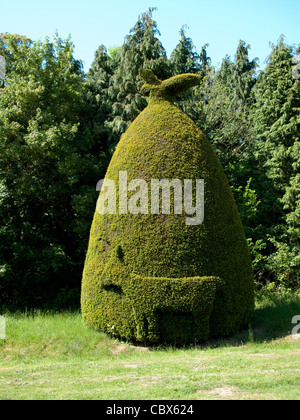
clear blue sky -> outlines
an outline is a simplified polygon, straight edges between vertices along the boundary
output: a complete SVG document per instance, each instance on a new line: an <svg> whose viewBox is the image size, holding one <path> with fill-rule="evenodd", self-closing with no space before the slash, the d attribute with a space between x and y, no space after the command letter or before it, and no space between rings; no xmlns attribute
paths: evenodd
<svg viewBox="0 0 300 420"><path fill-rule="evenodd" d="M213 64L218 66L227 53L233 58L240 38L251 45L250 58L258 57L262 68L266 58L270 52L269 42L276 43L281 34L285 35L287 44L300 44L300 0L159 0L80 0L1 0L0 11L0 32L16 33L27 36L34 40L43 39L47 36L51 38L57 30L61 38L65 38L70 34L75 45L75 57L82 60L87 71L93 60L94 54L99 45L103 43L106 47L122 45L125 37L136 22L140 14L147 11L149 7L158 7L153 15L161 35L160 39L169 56L179 41L179 31L182 25L186 24L189 28L187 34L193 41L198 51L204 43L209 43L208 54L212 59Z"/></svg>

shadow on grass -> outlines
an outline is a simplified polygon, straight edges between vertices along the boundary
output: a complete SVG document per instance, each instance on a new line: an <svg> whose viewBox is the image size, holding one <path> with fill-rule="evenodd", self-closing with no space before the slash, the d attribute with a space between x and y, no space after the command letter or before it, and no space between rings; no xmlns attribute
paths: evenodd
<svg viewBox="0 0 300 420"><path fill-rule="evenodd" d="M259 302L256 303L256 307L253 316L252 321L247 328L227 338L209 341L211 347L217 347L227 345L233 346L242 345L250 342L253 343L259 343L268 342L285 337L291 334L292 329L295 325L292 322L292 318L296 315L300 315L300 295L287 298L281 298Z"/></svg>
<svg viewBox="0 0 300 420"><path fill-rule="evenodd" d="M252 325L253 325L254 335L254 341L267 341L283 337L289 335L295 325L292 322L292 318L296 315L300 315L300 296L296 296L286 299L278 299L267 303L257 307L254 313Z"/></svg>

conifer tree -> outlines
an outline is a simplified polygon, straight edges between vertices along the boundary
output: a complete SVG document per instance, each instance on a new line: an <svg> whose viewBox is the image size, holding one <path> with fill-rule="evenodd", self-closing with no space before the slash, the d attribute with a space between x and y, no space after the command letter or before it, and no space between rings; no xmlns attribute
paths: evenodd
<svg viewBox="0 0 300 420"><path fill-rule="evenodd" d="M101 151L109 160L109 141L111 137L111 130L105 125L112 112L112 103L109 96L109 90L111 86L111 80L119 61L119 55L117 52L111 56L104 45L101 45L96 51L94 60L87 75L86 90L86 98L88 107L87 112L87 119L86 123L89 127L91 134L94 138L95 147L98 147L98 151Z"/></svg>
<svg viewBox="0 0 300 420"><path fill-rule="evenodd" d="M137 22L130 32L121 48L120 55L120 63L113 76L111 82L111 86L109 90L110 99L112 102L112 118L108 125L112 132L112 144L116 144L131 123L137 116L147 105L147 101L140 91L142 84L138 76L140 68L150 68L158 78L164 79L171 75L165 50L158 38L160 34L157 28L157 23L152 19L152 14L155 8L149 8L148 12L144 13L140 15Z"/></svg>
<svg viewBox="0 0 300 420"><path fill-rule="evenodd" d="M248 102L252 96L251 93L256 81L255 76L255 72L257 65L257 59L249 60L248 51L251 45L247 45L244 41L240 40L237 49L235 56L234 69L234 79L235 89L237 96L241 99L244 104Z"/></svg>
<svg viewBox="0 0 300 420"><path fill-rule="evenodd" d="M257 208L260 208L259 198L254 186L254 160L252 148L255 137L253 127L254 123L251 108L253 94L252 90L256 80L255 68L257 60L249 61L248 54L248 47L244 42L240 40L234 61L227 55L223 60L220 69L210 67L204 78L200 91L201 96L197 106L199 117L197 122L199 126L205 133L213 145L224 168L235 197L239 210L252 255L255 273L261 271L262 259L261 251L265 246L265 242Z"/></svg>
<svg viewBox="0 0 300 420"><path fill-rule="evenodd" d="M184 24L180 30L180 40L178 44L172 53L170 57L170 62L172 69L174 75L178 74L187 73L199 73L201 68L200 58L196 51L191 38L186 36L186 32L187 26Z"/></svg>
<svg viewBox="0 0 300 420"><path fill-rule="evenodd" d="M199 103L201 119L198 125L203 125L203 129L207 134L211 140L223 165L232 185L238 187L240 184L241 170L244 172L241 178L245 178L245 187L248 178L252 175L249 173L245 174L245 163L249 156L249 146L253 138L253 134L251 116L249 105L253 87L255 83L255 75L256 59L250 62L248 58L248 48L243 41L240 41L237 50L234 63L228 55L223 59L222 64L219 70L212 69L206 76L202 87L203 93L203 99Z"/></svg>
<svg viewBox="0 0 300 420"><path fill-rule="evenodd" d="M203 80L210 70L210 59L207 54L208 43L202 46L200 55L198 54L191 38L186 36L187 25L183 25L180 31L180 40L179 42L171 54L170 59L170 64L173 75L188 73L193 73L200 74ZM176 101L176 105L181 109L194 121L198 121L201 117L198 111L197 103L202 100L202 90L198 88L194 88L193 90L190 90L181 95Z"/></svg>
<svg viewBox="0 0 300 420"><path fill-rule="evenodd" d="M206 42L201 48L200 55L199 53L200 67L200 74L201 74L203 78L210 72L211 66L211 59L208 55L207 53L207 49L209 46L208 42L207 44Z"/></svg>
<svg viewBox="0 0 300 420"><path fill-rule="evenodd" d="M269 260L270 268L275 275L275 279L290 285L299 284L300 263L299 258L300 248L299 241L300 233L299 226L300 204L299 172L300 166L300 81L294 77L293 64L295 53L293 47L286 45L282 36L277 45L273 45L265 71L260 74L255 91L256 95L255 127L258 138L256 145L256 155L258 164L262 169L261 178L258 186L263 206L261 218L268 229L270 240L273 244L275 252L271 253Z"/></svg>

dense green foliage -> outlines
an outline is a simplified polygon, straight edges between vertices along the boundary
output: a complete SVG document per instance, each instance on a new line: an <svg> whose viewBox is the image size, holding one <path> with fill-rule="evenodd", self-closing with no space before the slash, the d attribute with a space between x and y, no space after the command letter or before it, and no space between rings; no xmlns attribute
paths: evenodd
<svg viewBox="0 0 300 420"><path fill-rule="evenodd" d="M58 307L71 304L78 300L81 268L86 249L85 243L90 225L87 215L92 215L95 195L94 181L103 167L100 144L95 144L95 138L89 134L88 111L86 106L83 74L78 63L72 57L73 44L68 40L64 42L56 37L53 43L48 40L42 43L10 35L1 35L0 51L7 61L7 75L4 88L0 89L0 185L1 189L0 204L1 225L0 230L0 304L17 308L49 305Z"/></svg>
<svg viewBox="0 0 300 420"><path fill-rule="evenodd" d="M121 136L133 120L147 106L147 98L140 92L141 82L137 75L140 67L151 68L161 80L176 74L184 68L189 72L201 74L202 84L177 102L205 134L213 146L223 166L236 200L250 248L256 282L260 285L270 282L276 287L299 288L299 132L300 82L296 64L297 48L286 45L283 39L273 46L265 68L259 72L257 62L248 58L249 47L241 40L234 58L225 57L219 69L213 67L207 54L207 44L203 45L198 53L184 26L180 32L180 39L169 59L159 39L159 32L153 17L154 9L150 9L139 18L122 46L114 48L99 47L90 70L84 75L80 62L73 57L73 46L70 40L63 41L57 36L51 41L36 42L22 36L2 34L0 38L0 195L0 307L66 306L79 304L80 284L91 220L97 197L94 185L104 176L113 151Z"/></svg>
<svg viewBox="0 0 300 420"><path fill-rule="evenodd" d="M151 179L181 180L192 179L205 179L205 215L202 225L186 225L186 213L174 214L174 208L167 214L143 214L140 203L137 214L100 214L96 209L84 271L82 289L82 311L84 319L96 329L111 332L119 336L140 341L181 343L206 340L211 336L231 334L250 321L254 307L253 278L250 256L240 219L225 174L212 146L193 121L173 104L175 96L201 81L199 75L187 74L176 76L161 82L146 70L142 73L146 82L141 91L150 93L148 106L135 120L122 137L110 162L106 178L115 182L118 193L120 188L119 171L127 171L128 182L139 178L148 183L148 194L152 195ZM121 197L117 192L117 203Z"/></svg>
<svg viewBox="0 0 300 420"><path fill-rule="evenodd" d="M284 44L282 37L277 45L273 47L266 69L259 77L255 88L256 104L254 115L257 140L254 145L254 153L259 166L264 169L255 180L256 189L260 193L264 212L261 216L263 225L266 226L269 238L274 250L268 257L267 266L271 272L276 272L279 281L289 287L299 286L300 258L299 240L300 236L300 101L300 80L293 77L293 48Z"/></svg>

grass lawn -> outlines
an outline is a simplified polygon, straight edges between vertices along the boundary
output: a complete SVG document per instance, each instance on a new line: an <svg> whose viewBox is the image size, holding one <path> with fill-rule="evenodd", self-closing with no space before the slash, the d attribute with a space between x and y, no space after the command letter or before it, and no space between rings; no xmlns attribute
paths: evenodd
<svg viewBox="0 0 300 420"><path fill-rule="evenodd" d="M176 400L231 399L252 400L259 399L272 400L289 399L296 400L300 399L300 335L293 337L291 333L293 327L292 318L296 315L300 315L300 296L274 301L268 300L257 304L251 327L230 338L212 341L204 345L178 348L168 346L150 347L139 346L112 338L102 333L98 333L83 324L80 313L66 313L4 314L6 323L6 340L0 340L0 399L37 400L57 399L64 400L95 399L116 400L153 400L163 399Z"/></svg>

